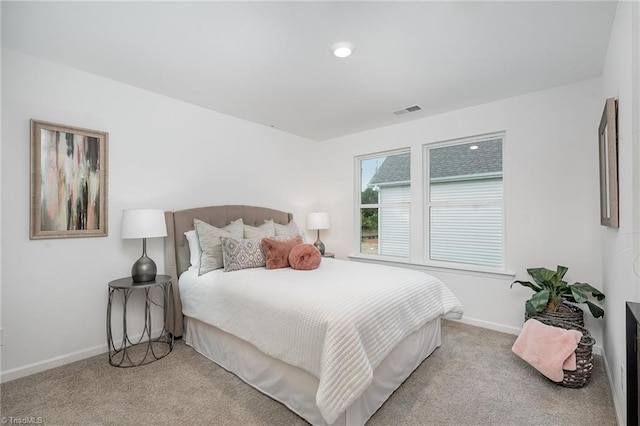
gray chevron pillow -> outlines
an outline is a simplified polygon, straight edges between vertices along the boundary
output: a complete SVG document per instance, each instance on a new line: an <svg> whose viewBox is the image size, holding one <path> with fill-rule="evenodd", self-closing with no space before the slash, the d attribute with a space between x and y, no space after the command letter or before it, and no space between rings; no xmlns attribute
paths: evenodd
<svg viewBox="0 0 640 426"><path fill-rule="evenodd" d="M224 268L224 272L235 271L248 268L264 267L266 264L266 258L261 243L261 239L238 239L227 237L220 237L222 248Z"/></svg>

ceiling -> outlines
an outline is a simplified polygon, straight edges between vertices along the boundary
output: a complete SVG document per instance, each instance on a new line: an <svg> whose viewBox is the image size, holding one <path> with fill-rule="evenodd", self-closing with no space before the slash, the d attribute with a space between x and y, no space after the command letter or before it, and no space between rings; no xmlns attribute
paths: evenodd
<svg viewBox="0 0 640 426"><path fill-rule="evenodd" d="M219 112L275 128L313 140L320 141L526 93L598 77L602 71L616 6L615 1L526 2L522 1L480 2L159 2L2 2L2 46L198 105ZM333 56L329 46L343 40L355 44L355 53L344 60ZM393 111L416 104L423 108L419 111L396 116Z"/></svg>

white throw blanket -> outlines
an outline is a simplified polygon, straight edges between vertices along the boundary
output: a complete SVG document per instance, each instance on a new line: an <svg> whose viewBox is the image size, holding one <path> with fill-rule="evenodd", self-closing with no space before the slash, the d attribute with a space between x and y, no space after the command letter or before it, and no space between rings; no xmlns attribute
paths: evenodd
<svg viewBox="0 0 640 426"><path fill-rule="evenodd" d="M289 268L270 270L263 268L246 269L232 272L213 271L200 277L187 270L180 279L180 291L184 315L210 324L251 343L265 353L307 371L320 379L315 402L327 423L332 424L350 404L362 394L372 381L373 371L400 341L436 317L461 318L463 311L461 304L449 289L435 277L414 270L324 258L319 268L312 271L300 271Z"/></svg>

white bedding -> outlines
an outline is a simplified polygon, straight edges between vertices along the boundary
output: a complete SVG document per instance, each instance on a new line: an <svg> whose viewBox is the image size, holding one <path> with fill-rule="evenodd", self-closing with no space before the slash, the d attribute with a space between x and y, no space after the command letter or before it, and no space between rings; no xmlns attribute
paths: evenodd
<svg viewBox="0 0 640 426"><path fill-rule="evenodd" d="M324 258L319 268L312 271L300 271L289 268L270 270L259 268L230 272L214 271L199 277L192 269L182 274L179 285L184 315L212 325L251 343L265 353L308 372L319 379L316 402L323 417L330 425L362 393L371 382L374 370L399 342L426 323L439 316L459 319L463 311L459 300L435 277L413 270Z"/></svg>

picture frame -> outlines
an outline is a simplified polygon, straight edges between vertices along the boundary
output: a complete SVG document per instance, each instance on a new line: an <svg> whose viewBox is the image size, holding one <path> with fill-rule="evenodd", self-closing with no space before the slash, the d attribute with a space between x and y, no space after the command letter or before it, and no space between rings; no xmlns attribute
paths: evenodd
<svg viewBox="0 0 640 426"><path fill-rule="evenodd" d="M31 127L30 204L30 239L86 237L108 236L108 133L31 119L30 123Z"/></svg>
<svg viewBox="0 0 640 426"><path fill-rule="evenodd" d="M599 163L600 185L600 207L601 225L615 228L619 228L619 214L617 154L617 102L616 98L610 98L606 100L598 131L599 141Z"/></svg>

